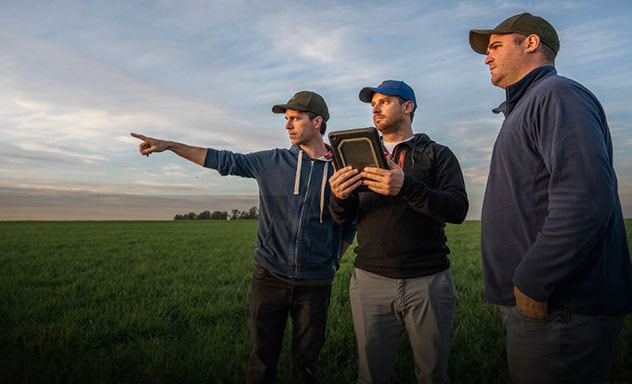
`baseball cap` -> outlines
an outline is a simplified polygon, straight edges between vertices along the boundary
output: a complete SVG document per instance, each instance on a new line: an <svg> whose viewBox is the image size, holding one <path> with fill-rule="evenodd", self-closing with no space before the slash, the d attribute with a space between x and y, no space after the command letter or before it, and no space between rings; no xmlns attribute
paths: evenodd
<svg viewBox="0 0 632 384"><path fill-rule="evenodd" d="M492 34L506 34L517 33L527 36L533 34L539 35L541 41L552 49L557 54L560 47L559 39L556 31L551 24L541 17L535 16L529 13L522 13L510 17L503 21L494 29L470 30L469 35L469 41L472 48L475 52L486 55L490 36Z"/></svg>
<svg viewBox="0 0 632 384"><path fill-rule="evenodd" d="M277 113L285 113L287 109L304 112L309 111L321 116L326 122L329 118L329 112L325 100L319 94L309 91L299 91L290 98L286 104L277 104L272 107L272 112Z"/></svg>
<svg viewBox="0 0 632 384"><path fill-rule="evenodd" d="M373 94L377 93L394 96L398 96L407 101L409 100L413 101L414 105L413 112L418 107L413 89L403 81L393 80L386 80L376 87L368 87L362 88L359 94L359 97L361 101L369 103L372 101Z"/></svg>

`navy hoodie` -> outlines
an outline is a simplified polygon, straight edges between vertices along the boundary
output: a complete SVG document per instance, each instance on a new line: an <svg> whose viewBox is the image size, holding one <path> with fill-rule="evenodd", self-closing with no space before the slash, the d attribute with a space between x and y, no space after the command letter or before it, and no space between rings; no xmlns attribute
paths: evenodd
<svg viewBox="0 0 632 384"><path fill-rule="evenodd" d="M241 154L223 150L207 149L204 167L215 169L222 175L233 175L256 179L259 187L259 222L257 234L257 243L254 256L257 263L277 275L295 279L313 279L332 280L335 273L335 263L338 259L342 240L352 243L355 232L353 223L341 226L334 222L327 208L330 191L328 180L333 173L331 158L310 159L298 146L293 146L289 149L275 149L245 154Z"/></svg>

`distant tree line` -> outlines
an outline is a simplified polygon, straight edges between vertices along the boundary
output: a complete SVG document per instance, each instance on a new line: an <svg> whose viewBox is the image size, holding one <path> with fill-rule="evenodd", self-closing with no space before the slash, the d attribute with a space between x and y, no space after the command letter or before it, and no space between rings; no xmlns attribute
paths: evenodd
<svg viewBox="0 0 632 384"><path fill-rule="evenodd" d="M215 211L211 212L207 210L197 214L193 212L185 214L176 214L173 220L234 220L253 219L257 219L259 214L258 207L253 207L248 210L242 211L236 209L232 209L230 214L226 211Z"/></svg>

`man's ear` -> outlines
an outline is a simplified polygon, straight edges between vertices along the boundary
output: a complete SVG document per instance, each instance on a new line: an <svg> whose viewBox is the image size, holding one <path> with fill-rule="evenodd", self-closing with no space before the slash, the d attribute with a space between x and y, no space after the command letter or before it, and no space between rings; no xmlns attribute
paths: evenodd
<svg viewBox="0 0 632 384"><path fill-rule="evenodd" d="M313 119L315 128L319 130L320 130L323 120L322 116L318 115L320 116L317 116Z"/></svg>
<svg viewBox="0 0 632 384"><path fill-rule="evenodd" d="M415 105L413 101L411 100L407 100L404 104L404 112L407 113L411 113L414 111Z"/></svg>
<svg viewBox="0 0 632 384"><path fill-rule="evenodd" d="M540 37L539 36L535 34L530 34L532 35L527 36L526 40L527 44L527 52L534 52L540 47L541 43Z"/></svg>

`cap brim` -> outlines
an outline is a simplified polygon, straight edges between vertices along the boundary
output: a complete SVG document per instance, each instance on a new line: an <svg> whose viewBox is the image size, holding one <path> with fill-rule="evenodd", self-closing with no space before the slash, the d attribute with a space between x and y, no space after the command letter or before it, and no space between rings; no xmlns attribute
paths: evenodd
<svg viewBox="0 0 632 384"><path fill-rule="evenodd" d="M391 90L378 87L366 87L362 89L361 90L359 96L360 100L368 103L372 102L373 94L378 93L386 95L396 96L397 94Z"/></svg>
<svg viewBox="0 0 632 384"><path fill-rule="evenodd" d="M485 29L487 30L470 30L469 35L469 42L472 49L476 52L480 54L486 55L489 42L490 35L497 32L493 30Z"/></svg>
<svg viewBox="0 0 632 384"><path fill-rule="evenodd" d="M359 97L362 102L371 102L372 100L373 95L376 91L376 88L366 87L362 88L359 94Z"/></svg>
<svg viewBox="0 0 632 384"><path fill-rule="evenodd" d="M393 96L398 96L397 93L389 89L386 89L378 87L373 88L371 87L366 87L362 89L361 90L359 96L360 100L368 103L372 102L373 95L376 93Z"/></svg>
<svg viewBox="0 0 632 384"><path fill-rule="evenodd" d="M295 105L285 104L277 104L279 105L274 105L272 108L272 112L275 113L284 113L289 109L303 112L308 111L308 109L304 107Z"/></svg>

